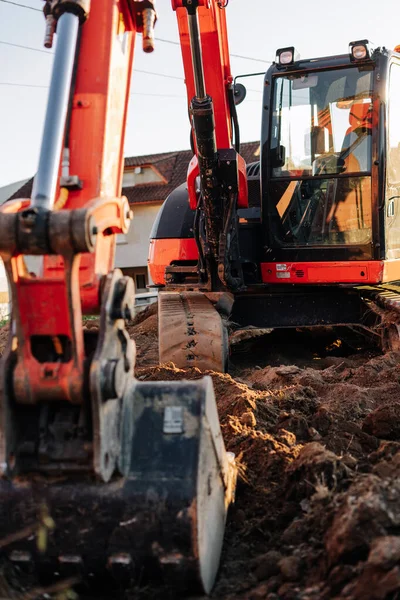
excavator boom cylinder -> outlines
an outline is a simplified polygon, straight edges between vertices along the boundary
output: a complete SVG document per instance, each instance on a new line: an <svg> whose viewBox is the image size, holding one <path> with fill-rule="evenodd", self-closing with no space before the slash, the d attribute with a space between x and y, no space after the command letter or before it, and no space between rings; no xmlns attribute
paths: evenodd
<svg viewBox="0 0 400 600"><path fill-rule="evenodd" d="M195 97L200 101L205 100L206 96L203 65L200 36L199 29L198 16L197 11L194 14L188 13L188 21L190 41L193 65L193 71L195 87Z"/></svg>
<svg viewBox="0 0 400 600"><path fill-rule="evenodd" d="M70 13L63 13L57 24L57 34L58 40L56 48L46 114L38 170L34 180L31 207L50 209L54 206L59 171L60 155L62 147L71 88L71 84L78 37L79 19L77 15Z"/></svg>

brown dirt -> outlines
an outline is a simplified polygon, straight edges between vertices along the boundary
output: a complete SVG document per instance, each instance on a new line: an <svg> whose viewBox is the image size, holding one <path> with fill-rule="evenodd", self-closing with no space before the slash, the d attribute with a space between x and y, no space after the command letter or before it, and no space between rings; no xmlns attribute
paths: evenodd
<svg viewBox="0 0 400 600"><path fill-rule="evenodd" d="M311 340L309 333L274 333L239 345L232 357L231 376L212 372L201 373L198 369L183 371L172 365L156 366L157 319L154 313L132 326L130 332L139 348L136 373L140 379L159 380L196 379L208 373L213 379L226 448L235 453L240 463L240 473L236 503L230 510L220 574L212 597L230 600L248 599L289 600L394 600L400 597L400 387L399 354L393 352L382 356L375 350L341 340L332 340L329 332ZM160 595L143 593L146 598L170 598L165 591Z"/></svg>
<svg viewBox="0 0 400 600"><path fill-rule="evenodd" d="M227 600L369 600L397 600L400 593L400 352L382 355L351 340L335 340L329 331L313 338L309 333L277 332L237 345L231 359L231 375L178 369L173 364L157 366L157 313L155 304L138 316L128 329L137 346L136 376L142 380L166 380L197 379L206 374L213 378L222 429L227 449L235 453L240 465L236 504L230 509L220 572L212 597ZM171 599L176 597L173 592L135 589L127 598ZM6 336L4 329L0 333L0 348ZM93 320L86 327L97 327Z"/></svg>

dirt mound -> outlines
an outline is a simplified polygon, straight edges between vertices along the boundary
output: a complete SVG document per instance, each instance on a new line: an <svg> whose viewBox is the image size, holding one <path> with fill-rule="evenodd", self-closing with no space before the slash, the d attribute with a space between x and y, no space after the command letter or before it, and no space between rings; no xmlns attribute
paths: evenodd
<svg viewBox="0 0 400 600"><path fill-rule="evenodd" d="M136 317L128 331L137 344L136 376L141 380L168 380L197 379L209 374L213 381L225 444L237 456L239 475L236 504L230 510L220 572L212 597L228 600L367 600L394 600L400 597L400 387L399 353L380 355L370 348L357 350L339 340L319 336L316 347L308 334L283 333L281 341L277 331L234 346L231 375L179 369L172 364L158 366L157 336L158 328L156 304ZM128 593L127 599L176 599L174 591L145 589L138 587ZM95 320L86 324L88 329L99 326ZM4 328L0 333L0 341L8 335Z"/></svg>
<svg viewBox="0 0 400 600"><path fill-rule="evenodd" d="M9 324L7 324L0 328L0 356L2 355L6 347L8 339L9 333Z"/></svg>
<svg viewBox="0 0 400 600"><path fill-rule="evenodd" d="M299 340L299 361L291 354L292 364L280 363L281 351L267 364L263 364L262 353L253 351L259 365L250 369L248 353L253 352L248 339L242 361L240 349L233 358L233 376L210 372L202 373L197 369L183 371L172 365L138 368L139 379L156 380L196 379L204 375L212 376L226 447L238 457L240 475L236 503L230 512L220 575L213 596L230 600L263 598L271 600L396 599L400 593L400 539L398 535L400 520L400 425L400 387L399 354L391 353L381 356L370 350L352 354L318 357L312 351L306 360ZM139 346L143 339L143 322L132 333ZM147 327L154 333L153 315L149 317ZM154 594L147 597L175 597L164 592L159 596ZM270 335L263 342L269 345ZM259 338L254 343L261 347Z"/></svg>

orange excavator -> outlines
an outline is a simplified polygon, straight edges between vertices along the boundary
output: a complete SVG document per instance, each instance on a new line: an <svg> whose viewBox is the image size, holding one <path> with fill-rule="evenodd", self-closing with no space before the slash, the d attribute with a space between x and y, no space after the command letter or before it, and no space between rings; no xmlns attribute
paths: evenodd
<svg viewBox="0 0 400 600"><path fill-rule="evenodd" d="M211 381L208 377L192 382L141 382L134 378L135 346L125 327L133 312L134 282L113 267L116 234L126 232L131 218L128 202L121 194L124 136L135 35L142 31L144 51L153 50L156 15L152 0L45 0L46 46L50 48L55 31L57 42L38 169L30 198L11 201L0 208L0 253L5 265L13 302L9 338L0 367L0 507L2 572L52 582L71 576L88 587L163 581L176 588L209 593L216 578L228 506L234 497L236 471L233 457L225 451ZM240 154L239 126L235 106L246 94L231 76L225 14L229 0L171 0L178 22L188 95L193 151L187 182L167 199L154 226L149 262L154 283L161 287L159 306L160 358L180 365L227 369L229 323L264 328L341 324L360 327L391 345L399 341L397 321L385 319L387 309L395 314L400 305L399 168L396 120L399 90L400 53L372 49L367 39L351 43L347 54L311 60L299 60L294 48L282 48L264 80L261 161L246 166ZM85 315L100 314L98 330L84 328Z"/></svg>
<svg viewBox="0 0 400 600"><path fill-rule="evenodd" d="M132 215L126 198L121 195L124 136L136 32L142 32L144 52L153 51L156 14L152 0L45 0L46 46L51 47L55 32L57 41L39 162L31 197L10 201L0 208L0 253L6 269L12 300L12 315L8 342L0 366L0 505L2 574L12 572L23 588L23 574L43 582L75 577L85 585L132 585L136 580L172 582L175 587L210 592L218 569L227 509L234 496L236 471L233 457L225 451L211 380L207 378L194 382L139 382L134 378L135 347L126 330L126 322L133 316L134 282L113 267L116 235L127 231ZM99 329L85 329L85 315L99 314Z"/></svg>
<svg viewBox="0 0 400 600"><path fill-rule="evenodd" d="M400 46L393 51L373 47L367 39L350 42L346 54L302 60L293 46L279 49L264 78L261 120L260 159L245 166L240 154L240 139L236 105L246 97L244 86L231 78L225 19L226 2L215 0L175 0L172 5L177 12L188 97L194 157L189 166L187 181L166 198L151 233L149 265L152 278L159 291L159 362L174 362L177 366L226 371L228 367L230 334L236 330L252 328L261 333L277 328L337 327L363 334L385 349L400 349L400 137L398 104L400 100Z"/></svg>

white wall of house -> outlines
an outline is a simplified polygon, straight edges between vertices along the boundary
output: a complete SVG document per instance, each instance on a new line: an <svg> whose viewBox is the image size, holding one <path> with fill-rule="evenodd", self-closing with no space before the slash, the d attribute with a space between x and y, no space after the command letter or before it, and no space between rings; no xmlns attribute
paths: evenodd
<svg viewBox="0 0 400 600"><path fill-rule="evenodd" d="M8 316L10 310L9 305L9 300L8 285L4 267L2 260L0 258L0 320ZM12 183L6 186L0 187L0 205L7 200L21 187L29 180L27 179Z"/></svg>
<svg viewBox="0 0 400 600"><path fill-rule="evenodd" d="M121 268L128 268L143 267L147 272L147 260L148 256L150 235L153 224L160 209L162 203L155 203L153 204L138 204L133 206L133 218L130 229L126 235L117 237L116 259L115 266Z"/></svg>
<svg viewBox="0 0 400 600"><path fill-rule="evenodd" d="M139 204L133 206L133 219L130 229L126 235L117 236L117 241L115 267L129 269L129 275L134 278L137 290L137 297L143 296L144 299L149 290L137 287L143 284L143 273L146 278L146 285L152 284L147 265L150 235L153 224L161 206L160 202ZM146 169L137 169L137 174L133 169L126 172L124 176L129 179L124 184L145 183L161 179L159 175L151 169ZM0 320L9 314L8 295L8 285L3 263L0 258ZM0 188L0 204L5 201L28 180L23 180Z"/></svg>
<svg viewBox="0 0 400 600"><path fill-rule="evenodd" d="M138 166L138 167L129 168L125 169L123 176L122 187L131 187L136 186L142 184L147 184L155 182L159 183L165 181L161 176L155 169L148 165L149 166L142 167Z"/></svg>

